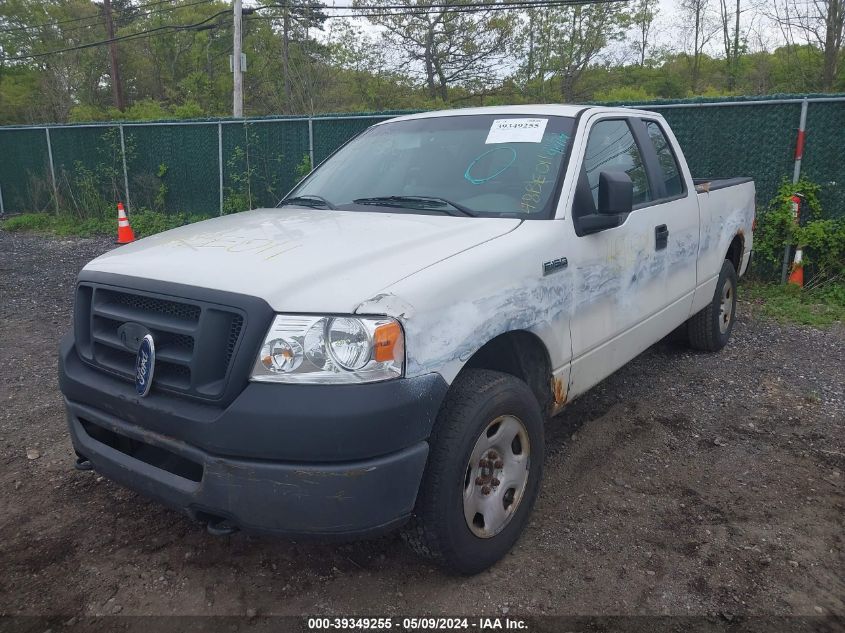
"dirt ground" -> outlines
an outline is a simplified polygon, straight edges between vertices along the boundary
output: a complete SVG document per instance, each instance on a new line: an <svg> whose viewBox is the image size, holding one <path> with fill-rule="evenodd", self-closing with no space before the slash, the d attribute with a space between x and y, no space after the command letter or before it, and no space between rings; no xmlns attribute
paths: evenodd
<svg viewBox="0 0 845 633"><path fill-rule="evenodd" d="M492 569L473 578L452 577L414 557L396 536L360 543L292 542L247 536L213 537L187 519L91 473L75 471L56 375L57 341L70 327L74 277L87 260L112 247L111 240L60 239L0 233L0 593L0 615L51 615L74 619L99 614L317 615L321 614L650 615L710 616L728 621L740 615L845 615L843 542L845 441L845 331L785 326L756 317L752 306L743 302L731 344L718 355L697 354L665 343L658 344L549 421L545 481L529 527L513 551Z"/></svg>

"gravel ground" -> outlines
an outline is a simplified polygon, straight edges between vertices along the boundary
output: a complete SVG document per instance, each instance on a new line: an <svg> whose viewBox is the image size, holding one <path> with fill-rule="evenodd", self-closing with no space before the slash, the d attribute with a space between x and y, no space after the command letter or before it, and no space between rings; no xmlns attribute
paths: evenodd
<svg viewBox="0 0 845 633"><path fill-rule="evenodd" d="M334 614L637 615L704 615L724 622L743 615L845 615L845 579L843 575L843 471L845 467L845 333L776 324L755 316L752 306L742 302L732 342L717 356L695 353L659 343L548 422L546 477L531 523L515 549L494 568L471 579L448 576L411 555L396 536L350 544L299 543L246 536L213 537L187 519L91 473L75 471L56 379L56 341L70 326L74 276L86 261L113 246L110 240L60 239L0 233L0 505L0 615L54 615L66 618L106 614Z"/></svg>

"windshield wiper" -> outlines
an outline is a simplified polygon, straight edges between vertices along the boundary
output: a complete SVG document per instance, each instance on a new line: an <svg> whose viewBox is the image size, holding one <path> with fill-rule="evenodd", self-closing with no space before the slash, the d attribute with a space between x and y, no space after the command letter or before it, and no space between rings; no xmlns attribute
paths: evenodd
<svg viewBox="0 0 845 633"><path fill-rule="evenodd" d="M286 198L279 202L278 207L294 204L314 208L325 208L333 210L337 208L333 204L321 196L308 194L310 195L297 196Z"/></svg>
<svg viewBox="0 0 845 633"><path fill-rule="evenodd" d="M437 211L442 211L451 215L461 216L478 217L475 212L460 204L439 197L421 196L384 196L380 197L362 198L353 201L355 204L389 206L389 207L429 209Z"/></svg>

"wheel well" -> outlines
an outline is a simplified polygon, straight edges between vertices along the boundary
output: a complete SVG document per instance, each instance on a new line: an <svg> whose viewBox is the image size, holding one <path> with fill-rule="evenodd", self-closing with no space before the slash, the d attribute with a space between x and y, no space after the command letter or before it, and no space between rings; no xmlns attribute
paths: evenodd
<svg viewBox="0 0 845 633"><path fill-rule="evenodd" d="M733 263L735 271L739 276L744 248L744 239L742 234L737 234L733 239L726 254L725 258Z"/></svg>
<svg viewBox="0 0 845 633"><path fill-rule="evenodd" d="M524 381L535 395L542 409L546 411L551 404L553 396L551 386L551 364L546 347L536 335L526 331L513 331L501 335L488 342L471 357L462 370L471 369L487 369L510 374Z"/></svg>

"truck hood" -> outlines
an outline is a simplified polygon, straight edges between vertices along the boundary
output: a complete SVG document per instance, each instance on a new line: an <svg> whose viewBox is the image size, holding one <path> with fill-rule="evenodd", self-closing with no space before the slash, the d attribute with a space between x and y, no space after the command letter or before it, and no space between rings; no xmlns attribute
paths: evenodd
<svg viewBox="0 0 845 633"><path fill-rule="evenodd" d="M112 273L240 293L263 298L275 311L300 312L353 312L358 305L393 283L448 257L509 232L520 224L518 219L473 218L405 213L318 210L291 207L280 209L261 209L222 217L170 230L108 252L89 263L83 270Z"/></svg>

